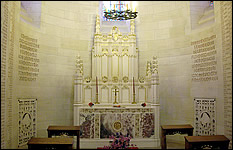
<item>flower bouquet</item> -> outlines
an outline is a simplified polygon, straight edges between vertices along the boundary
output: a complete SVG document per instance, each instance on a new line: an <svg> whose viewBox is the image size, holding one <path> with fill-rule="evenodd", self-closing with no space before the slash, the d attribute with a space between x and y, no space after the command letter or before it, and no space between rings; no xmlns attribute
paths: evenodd
<svg viewBox="0 0 233 150"><path fill-rule="evenodd" d="M91 107L94 106L94 103L90 102L88 105Z"/></svg>
<svg viewBox="0 0 233 150"><path fill-rule="evenodd" d="M116 136L110 136L111 141L112 139L110 146L104 146L103 149L139 149L136 147L133 146L137 146L132 144L130 146L130 142L131 138L127 133L127 136L125 137L120 133L121 134L116 133Z"/></svg>
<svg viewBox="0 0 233 150"><path fill-rule="evenodd" d="M142 103L141 106L145 107L146 105L146 103Z"/></svg>

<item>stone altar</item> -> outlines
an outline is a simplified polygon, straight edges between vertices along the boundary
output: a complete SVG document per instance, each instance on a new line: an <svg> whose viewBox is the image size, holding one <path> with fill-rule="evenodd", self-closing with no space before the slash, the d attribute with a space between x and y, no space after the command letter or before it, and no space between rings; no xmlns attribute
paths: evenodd
<svg viewBox="0 0 233 150"><path fill-rule="evenodd" d="M88 76L84 77L82 60L80 56L77 56L76 67L77 68L74 81L74 126L81 126L80 133L80 148L94 148L103 146L109 144L109 136L120 132L124 135L128 134L132 137L131 142L139 147L156 147L160 146L160 137L159 130L160 126L159 115L159 101L158 88L159 82L157 57L153 57L153 60L147 62L146 69L146 77L138 77L138 54L139 50L136 46L136 37L134 29L134 20L130 20L130 33L121 33L117 26L113 26L111 32L106 35L100 32L100 25L99 16L97 16L96 25L96 29L94 39L94 45L92 49L92 77ZM88 105L90 102L95 104L91 107ZM142 103L146 103L145 107L141 106Z"/></svg>

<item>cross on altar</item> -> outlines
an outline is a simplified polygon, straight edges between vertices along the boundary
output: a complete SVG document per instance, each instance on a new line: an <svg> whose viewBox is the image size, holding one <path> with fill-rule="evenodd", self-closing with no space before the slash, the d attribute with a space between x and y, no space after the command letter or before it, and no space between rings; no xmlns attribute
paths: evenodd
<svg viewBox="0 0 233 150"><path fill-rule="evenodd" d="M115 89L114 93L115 91L115 100L113 104L118 104L116 100L117 92L120 92L116 90L118 89Z"/></svg>

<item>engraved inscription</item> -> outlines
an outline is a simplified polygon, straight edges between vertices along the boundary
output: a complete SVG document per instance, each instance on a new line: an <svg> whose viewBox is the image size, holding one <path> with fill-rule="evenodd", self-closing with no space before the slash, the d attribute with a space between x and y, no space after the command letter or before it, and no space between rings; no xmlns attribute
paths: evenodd
<svg viewBox="0 0 233 150"><path fill-rule="evenodd" d="M225 117L224 124L224 132L226 136L230 139L229 149L233 148L232 147L232 43L232 2L228 1L221 1L220 4L221 19L222 37L222 53L223 73L224 93L224 119Z"/></svg>
<svg viewBox="0 0 233 150"><path fill-rule="evenodd" d="M216 35L212 35L212 36L204 38L200 40L191 42L191 45L193 45L193 51L192 58L193 62L192 67L193 71L192 76L192 81L197 82L207 81L214 80L218 80L217 71L217 62L216 57L217 51L215 48L215 44L214 40L216 37Z"/></svg>
<svg viewBox="0 0 233 150"><path fill-rule="evenodd" d="M21 36L19 40L20 47L20 51L18 57L19 58L18 69L19 80L24 81L36 81L36 80L38 76L39 69L38 66L39 60L37 57L38 50L39 46L39 44L37 44L38 40L34 38L32 38L23 34L21 34Z"/></svg>
<svg viewBox="0 0 233 150"><path fill-rule="evenodd" d="M6 98L6 77L7 73L6 71L7 53L8 33L8 23L9 23L8 19L8 15L9 11L8 10L9 6L9 2L7 1L3 2L1 2L1 6L3 13L1 13L1 149L2 149L6 148L6 130L5 132L6 124L6 103L7 105Z"/></svg>

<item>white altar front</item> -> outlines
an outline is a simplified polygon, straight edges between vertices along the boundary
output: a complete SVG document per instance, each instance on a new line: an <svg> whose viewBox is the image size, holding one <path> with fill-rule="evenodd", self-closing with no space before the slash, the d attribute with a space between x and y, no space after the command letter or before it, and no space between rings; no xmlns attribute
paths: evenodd
<svg viewBox="0 0 233 150"><path fill-rule="evenodd" d="M92 77L84 77L82 60L80 56L77 57L76 65L77 69L74 82L74 125L81 125L80 148L93 148L102 147L105 145L109 145L109 136L120 132L124 135L130 135L132 138L131 143L135 144L139 147L156 147L160 146L160 137L159 130L160 126L159 115L159 109L158 80L158 65L157 58L153 56L153 60L147 62L146 69L146 77L138 77L138 54L139 50L136 47L136 37L134 29L134 20L130 20L130 33L121 33L117 27L113 25L111 32L107 34L102 34L100 31L100 25L99 18L97 15L96 26L96 30L94 40L94 45L92 49ZM91 102L95 104L91 108L88 104ZM145 108L140 104L146 103Z"/></svg>

